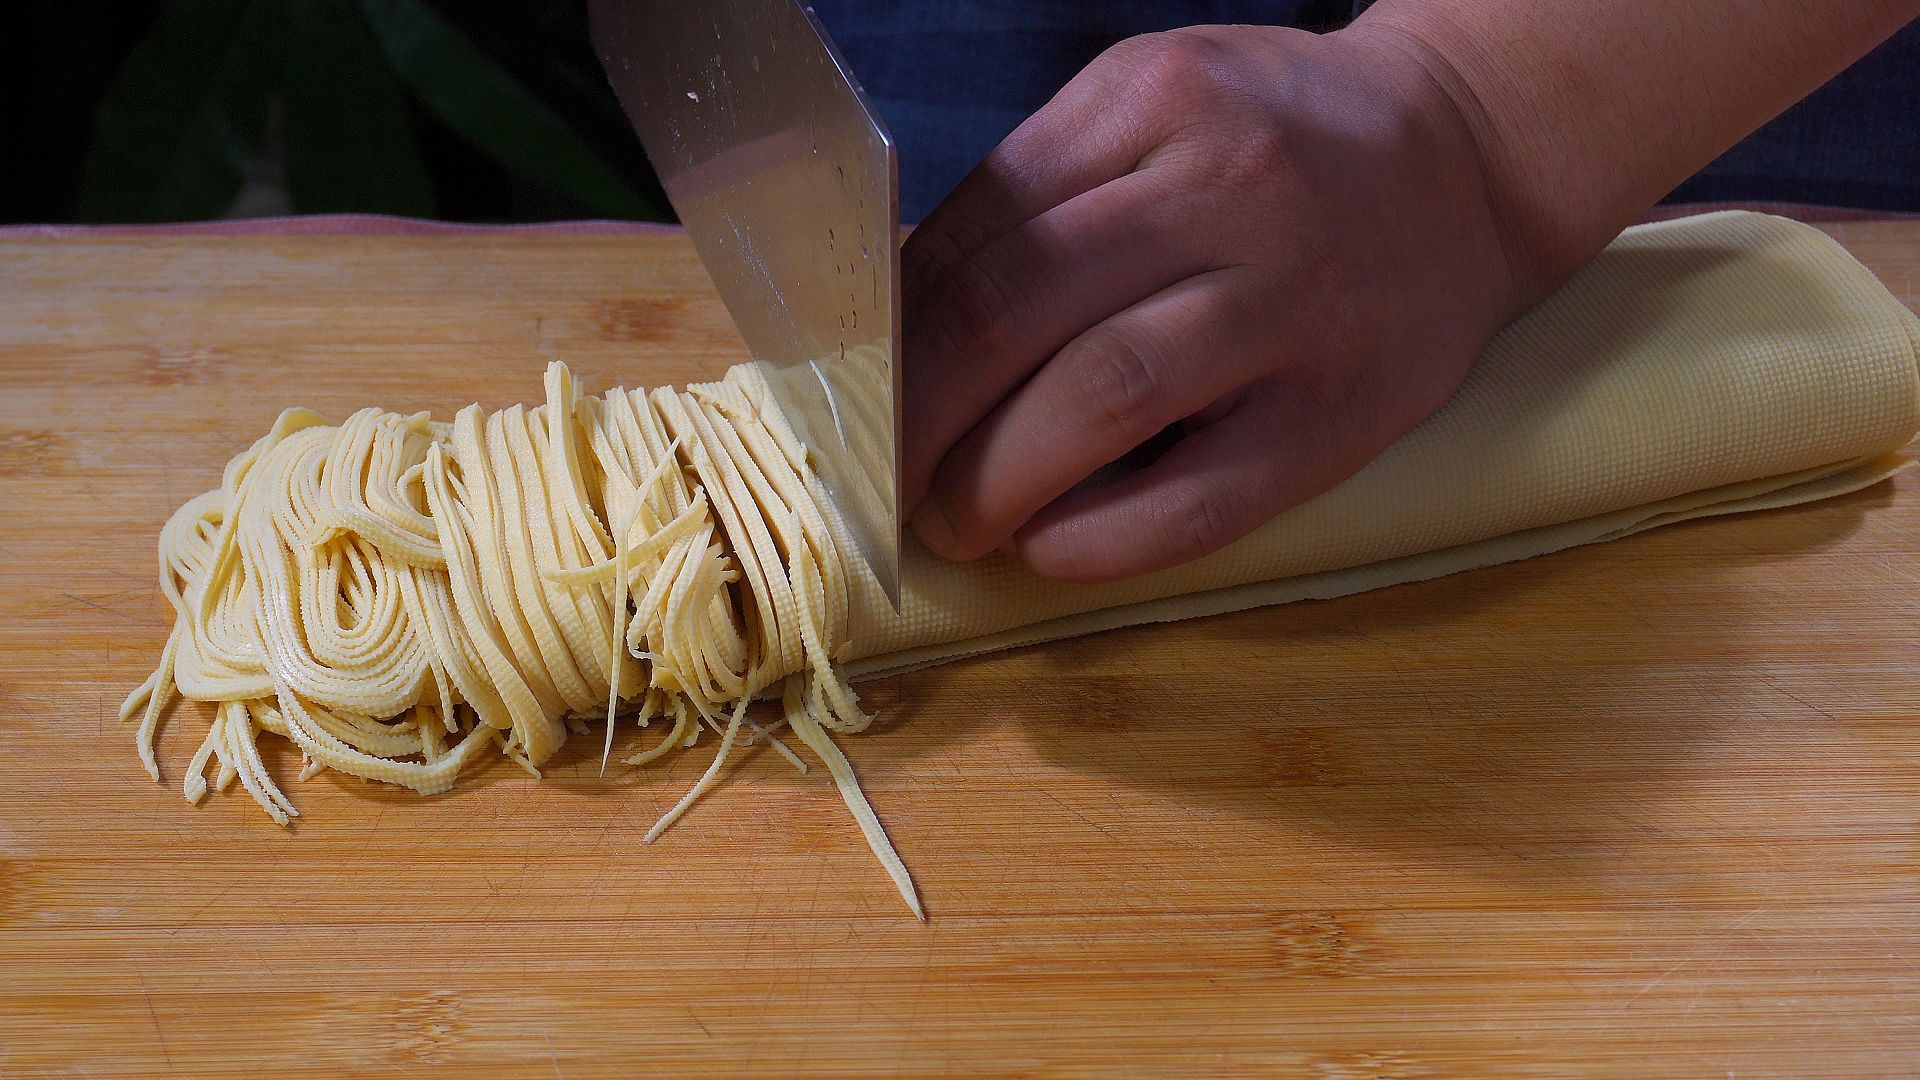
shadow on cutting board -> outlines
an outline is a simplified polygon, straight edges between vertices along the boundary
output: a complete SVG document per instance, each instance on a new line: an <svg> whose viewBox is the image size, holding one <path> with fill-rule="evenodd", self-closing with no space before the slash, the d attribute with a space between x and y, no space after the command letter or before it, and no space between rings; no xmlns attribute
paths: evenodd
<svg viewBox="0 0 1920 1080"><path fill-rule="evenodd" d="M1206 817L1316 833L1336 843L1429 856L1489 878L1547 883L1600 876L1633 849L1699 824L1674 812L1734 766L1750 775L1753 761L1727 762L1754 746L1775 762L1836 718L1771 679L1765 662L1780 657L1776 630L1798 601L1818 609L1810 564L1893 497L1889 484L1820 505L1682 524L1618 542L1343 598L1249 611L1188 623L1181 634L1145 625L889 680L894 700L966 695L995 726L1013 724L1036 756L1093 782L1108 781ZM912 772L917 743L882 760L856 746L864 774ZM1101 803L1093 798L1075 810L1097 819ZM1834 640L1850 645L1845 626L1833 626Z"/></svg>

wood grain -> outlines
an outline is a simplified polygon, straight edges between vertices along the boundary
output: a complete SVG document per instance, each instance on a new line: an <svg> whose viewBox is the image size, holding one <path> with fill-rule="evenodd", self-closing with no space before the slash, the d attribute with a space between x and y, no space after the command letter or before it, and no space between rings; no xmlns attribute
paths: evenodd
<svg viewBox="0 0 1920 1080"><path fill-rule="evenodd" d="M656 845L638 837L706 765L705 752L597 779L597 745L566 750L539 783L496 760L451 795L428 799L331 775L289 788L304 816L284 832L234 793L190 809L177 786L206 714L180 707L161 740L166 787L145 781L114 706L154 663L169 621L154 583L154 531L287 405L451 409L536 398L543 361L563 357L592 385L681 381L716 373L742 351L682 239L489 235L398 238L94 238L0 242L0 911L0 1075L379 1075L444 1065L463 1075L796 1074L1288 1074L1328 1078L1552 1075L1891 1076L1920 1070L1919 477L1810 507L1677 526L1623 541L1346 599L1124 631L929 670L865 688L884 721L846 746L919 882L933 921L907 918L825 779L759 753ZM1920 295L1920 223L1833 227L1912 304Z"/></svg>

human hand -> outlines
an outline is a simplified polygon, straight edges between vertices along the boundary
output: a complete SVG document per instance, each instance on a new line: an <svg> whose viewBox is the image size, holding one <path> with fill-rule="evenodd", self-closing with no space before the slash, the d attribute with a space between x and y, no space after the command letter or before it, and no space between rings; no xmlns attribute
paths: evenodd
<svg viewBox="0 0 1920 1080"><path fill-rule="evenodd" d="M921 539L938 554L965 561L1002 548L1043 576L1097 582L1163 569L1212 552L1349 476L1449 399L1491 336L1544 290L1512 249L1471 123L1413 44L1388 32L1315 35L1276 27L1203 27L1128 40L1107 52L1007 139L905 243L904 496ZM1121 479L1081 482L1173 424L1184 434L1155 461Z"/></svg>

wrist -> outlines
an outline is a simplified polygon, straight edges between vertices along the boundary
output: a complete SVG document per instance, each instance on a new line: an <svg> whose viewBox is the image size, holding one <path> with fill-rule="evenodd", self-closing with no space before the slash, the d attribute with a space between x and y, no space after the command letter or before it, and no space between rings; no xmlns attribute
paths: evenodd
<svg viewBox="0 0 1920 1080"><path fill-rule="evenodd" d="M1527 95L1497 76L1497 71L1470 41L1439 26L1435 20L1385 4L1337 34L1375 58L1404 65L1413 72L1419 108L1442 114L1458 130L1477 173L1486 208L1513 279L1517 315L1547 296L1603 248L1633 216L1596 199L1594 191L1544 191L1536 178L1554 171L1537 167L1542 150L1531 134Z"/></svg>

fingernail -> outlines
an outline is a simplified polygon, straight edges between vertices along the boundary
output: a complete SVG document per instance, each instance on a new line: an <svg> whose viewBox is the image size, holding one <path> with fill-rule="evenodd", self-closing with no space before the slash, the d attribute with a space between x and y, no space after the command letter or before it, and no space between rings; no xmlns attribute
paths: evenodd
<svg viewBox="0 0 1920 1080"><path fill-rule="evenodd" d="M928 497L912 518L912 527L927 548L945 556L953 548L955 541L955 530L938 501L937 497Z"/></svg>

